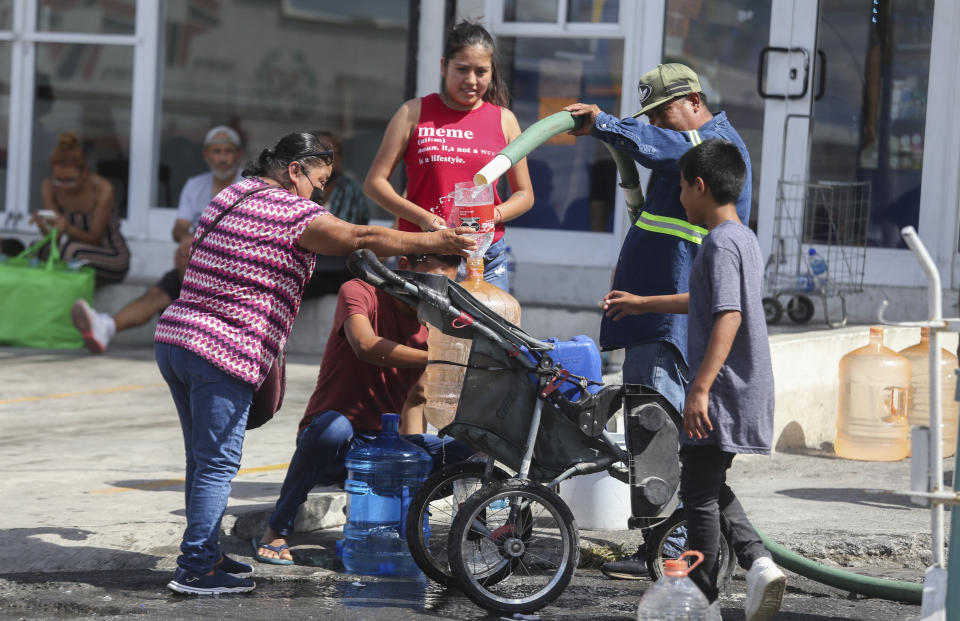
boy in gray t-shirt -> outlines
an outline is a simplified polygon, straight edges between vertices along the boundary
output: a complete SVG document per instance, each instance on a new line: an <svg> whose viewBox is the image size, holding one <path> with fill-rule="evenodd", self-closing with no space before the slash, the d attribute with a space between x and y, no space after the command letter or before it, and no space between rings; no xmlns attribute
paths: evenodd
<svg viewBox="0 0 960 621"><path fill-rule="evenodd" d="M763 262L755 234L738 219L734 204L744 182L747 167L734 144L713 138L689 150L680 160L682 203L690 223L703 226L709 231L690 271L689 294L641 298L624 293L608 305L616 316L645 312L689 313L688 358L692 380L684 403L681 455L682 464L680 494L685 509L688 548L704 553L704 560L689 576L712 603L718 598L720 514L725 518L740 565L748 570L745 612L747 621L765 621L779 610L785 588L785 576L774 563L725 478L735 453L771 453L774 404L772 368L762 300Z"/></svg>

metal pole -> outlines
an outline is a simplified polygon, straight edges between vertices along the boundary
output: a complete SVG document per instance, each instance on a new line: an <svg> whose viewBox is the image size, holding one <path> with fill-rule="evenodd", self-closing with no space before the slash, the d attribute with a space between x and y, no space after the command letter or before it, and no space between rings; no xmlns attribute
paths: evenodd
<svg viewBox="0 0 960 621"><path fill-rule="evenodd" d="M930 458L928 491L939 492L943 491L943 468L941 386L940 365L941 361L940 340L940 328L932 326L930 330L930 377L929 381L930 395L930 419L929 450ZM941 285L940 276L935 264L912 226L906 226L901 231L902 237L918 259L927 277L928 283L928 305L931 322L942 322ZM931 510L932 552L934 565L945 567L944 542L944 508L942 504L934 503Z"/></svg>

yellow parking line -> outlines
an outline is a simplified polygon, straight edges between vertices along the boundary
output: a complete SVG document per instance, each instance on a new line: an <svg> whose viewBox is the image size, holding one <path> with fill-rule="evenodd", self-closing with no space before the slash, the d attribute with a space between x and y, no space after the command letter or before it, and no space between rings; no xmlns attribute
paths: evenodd
<svg viewBox="0 0 960 621"><path fill-rule="evenodd" d="M25 402L70 398L83 395L95 395L135 391L150 388L165 387L166 383L156 383L154 384L118 386L84 391L65 393L57 393L45 395L33 396L25 396L8 399L0 399L0 405Z"/></svg>
<svg viewBox="0 0 960 621"><path fill-rule="evenodd" d="M92 494L109 494L132 491L140 491L175 486L184 482L184 478L168 479L147 482L130 486L116 487L91 491ZM248 474L280 470L286 469L290 463L279 464L239 469L237 476Z"/></svg>

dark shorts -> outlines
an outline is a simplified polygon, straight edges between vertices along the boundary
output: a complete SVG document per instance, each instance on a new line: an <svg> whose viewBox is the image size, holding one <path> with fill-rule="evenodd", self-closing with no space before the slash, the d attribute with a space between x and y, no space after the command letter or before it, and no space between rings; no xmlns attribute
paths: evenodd
<svg viewBox="0 0 960 621"><path fill-rule="evenodd" d="M163 275L159 282L155 284L162 289L170 298L172 300L178 299L180 294L182 282L181 276L176 269L172 269Z"/></svg>

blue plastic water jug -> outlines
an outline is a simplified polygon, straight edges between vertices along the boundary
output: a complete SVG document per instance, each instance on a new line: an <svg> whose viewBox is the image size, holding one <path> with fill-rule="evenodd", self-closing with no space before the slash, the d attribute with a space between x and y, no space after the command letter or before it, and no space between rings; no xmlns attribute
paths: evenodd
<svg viewBox="0 0 960 621"><path fill-rule="evenodd" d="M382 432L375 440L363 447L352 449L347 455L345 461L347 476L344 487L347 494L348 516L344 531L345 540L342 549L342 561L348 572L367 575L418 575L420 571L410 554L406 541L405 520L411 498L432 469L432 457L423 449L402 439L398 432L399 418L398 414L382 414Z"/></svg>
<svg viewBox="0 0 960 621"><path fill-rule="evenodd" d="M559 341L555 338L549 338L544 341L555 344L555 349L548 353L555 363L575 375L582 376L596 382L602 383L602 365L600 352L593 340L584 335L578 335L567 341ZM558 387L569 400L575 401L580 398L580 390L577 384L566 382ZM603 386L590 384L588 388L588 393L596 393Z"/></svg>

